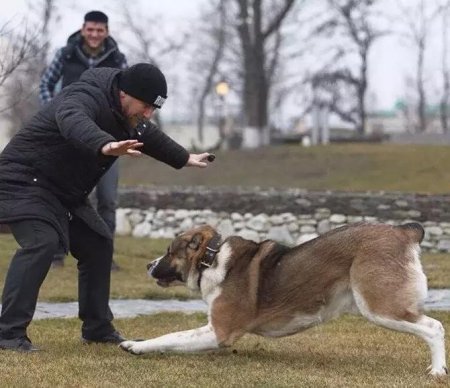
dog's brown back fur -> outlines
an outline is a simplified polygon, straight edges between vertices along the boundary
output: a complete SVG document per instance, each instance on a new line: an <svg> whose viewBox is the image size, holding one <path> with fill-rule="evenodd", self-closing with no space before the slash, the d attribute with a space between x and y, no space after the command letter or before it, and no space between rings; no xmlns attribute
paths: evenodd
<svg viewBox="0 0 450 388"><path fill-rule="evenodd" d="M259 244L235 236L227 240L232 248L232 256L229 262L228 274L222 285L222 293L214 302L212 313L212 322L215 328L220 327L223 340L232 342L246 331L257 332L263 327L277 326L299 314L316 314L325 305L329 304L337 293L351 293L351 287L356 287L364 296L369 305L380 313L401 319L415 321L421 307L416 305L416 290L404 289L405 278L411 276L409 268L414 258L408 250L413 244L417 244L422 239L421 228L407 227L395 227L387 225L357 224L336 229L318 238L296 247L288 248L268 240ZM405 310L404 298L411 299ZM396 298L404 299L396 303ZM393 296L391 290L396 290Z"/></svg>

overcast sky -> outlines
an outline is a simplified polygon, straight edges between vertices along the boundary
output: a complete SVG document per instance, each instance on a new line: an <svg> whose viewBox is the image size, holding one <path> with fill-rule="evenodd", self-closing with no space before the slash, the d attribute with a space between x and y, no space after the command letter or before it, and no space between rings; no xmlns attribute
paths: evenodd
<svg viewBox="0 0 450 388"><path fill-rule="evenodd" d="M397 99L403 95L405 90L405 74L413 75L415 62L412 49L397 37L391 37L380 41L372 49L370 67L370 93L376 96L376 106L381 109L388 109L392 107ZM118 29L118 19L111 9L111 1L97 0L92 8L93 2L84 0L58 0L58 13L62 17L52 32L51 52L64 45L69 34L80 28L85 13L93 9L100 9L108 13L110 20L110 30L112 37ZM205 0L170 0L158 1L144 0L140 3L146 5L142 9L151 13L161 15L163 21L176 31L177 26L189 26L198 14ZM11 19L14 25L27 16L28 9L26 0L12 0L8 1L2 0L0 7L0 25ZM440 43L440 37L436 33L432 38L432 47L427 58L428 78L439 77L439 68L441 60L438 56L438 47ZM393 1L385 0L387 8L392 7ZM431 78L430 83L436 81ZM440 0L427 0L433 2Z"/></svg>

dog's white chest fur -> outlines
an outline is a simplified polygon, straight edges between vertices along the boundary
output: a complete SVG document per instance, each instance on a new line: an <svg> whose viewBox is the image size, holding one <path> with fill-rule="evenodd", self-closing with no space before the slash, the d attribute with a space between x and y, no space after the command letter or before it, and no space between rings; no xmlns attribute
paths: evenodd
<svg viewBox="0 0 450 388"><path fill-rule="evenodd" d="M215 298L219 295L221 291L220 284L224 281L227 271L227 264L232 254L230 245L228 243L224 243L221 248L216 257L216 263L217 263L214 267L206 269L203 273L201 281L201 291L203 300L210 306Z"/></svg>

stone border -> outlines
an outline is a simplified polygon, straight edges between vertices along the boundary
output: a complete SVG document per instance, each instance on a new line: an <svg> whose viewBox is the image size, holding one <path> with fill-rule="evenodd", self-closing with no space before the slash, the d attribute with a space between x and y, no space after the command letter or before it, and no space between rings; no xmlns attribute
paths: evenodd
<svg viewBox="0 0 450 388"><path fill-rule="evenodd" d="M314 214L306 214L296 215L292 213L285 213L269 215L265 213L254 214L250 213L243 214L235 212L215 212L211 210L163 209L150 208L145 210L133 208L120 208L117 212L117 225L116 234L121 235L131 235L138 238L163 238L172 239L179 233L196 226L204 224L209 224L218 230L224 238L233 235L238 235L258 242L268 238L291 246L305 242L341 225L363 221L368 222L384 222L395 225L414 220L379 220L375 217L350 216L342 214L332 214L330 210L325 208L316 209ZM434 252L450 252L450 223L445 222L441 223L428 221L422 224L425 230L425 238L421 245L424 250Z"/></svg>
<svg viewBox="0 0 450 388"><path fill-rule="evenodd" d="M310 191L299 189L273 189L263 190L259 188L248 189L240 188L206 188L202 187L188 188L175 187L171 188L138 188L121 188L119 198L119 206L123 208L131 208L146 209L150 207L158 209L176 209L197 210L207 209L217 212L238 213L242 214L249 213L255 214L264 213L270 215L287 213L312 215L319 209L326 208L333 214L344 214L348 216L374 217L380 220L398 220L411 219L421 222L450 222L450 195L435 195L397 192L360 192L354 193L334 191Z"/></svg>

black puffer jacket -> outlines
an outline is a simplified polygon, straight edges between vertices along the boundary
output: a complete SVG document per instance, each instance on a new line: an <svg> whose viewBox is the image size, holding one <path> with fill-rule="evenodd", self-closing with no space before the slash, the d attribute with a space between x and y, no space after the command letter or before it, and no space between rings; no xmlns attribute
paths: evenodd
<svg viewBox="0 0 450 388"><path fill-rule="evenodd" d="M67 249L67 212L73 212L81 217L94 229L104 235L109 235L107 227L88 204L87 197L100 178L117 158L101 154L101 149L106 143L117 140L136 139L144 143L142 152L176 168L184 167L189 157L188 152L153 125L148 125L139 131L128 127L127 123L121 113L119 95L117 84L120 70L108 68L99 68L86 71L78 81L65 88L47 105L33 117L29 123L16 134L0 155L0 222L7 223L21 219L34 218L43 219L53 224L60 231Z"/></svg>

